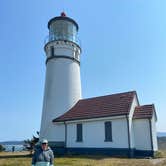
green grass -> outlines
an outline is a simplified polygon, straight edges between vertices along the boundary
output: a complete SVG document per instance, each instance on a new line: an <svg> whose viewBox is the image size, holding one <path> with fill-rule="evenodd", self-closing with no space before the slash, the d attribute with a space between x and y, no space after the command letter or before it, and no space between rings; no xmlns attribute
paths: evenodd
<svg viewBox="0 0 166 166"><path fill-rule="evenodd" d="M160 150L156 152L154 158L166 158L166 150Z"/></svg>
<svg viewBox="0 0 166 166"><path fill-rule="evenodd" d="M119 158L115 158L100 156L68 156L64 157L59 157L55 158L55 166L152 166L152 159L135 159ZM14 154L8 153L0 153L0 166L31 166L31 157L25 155L28 155L26 154L22 154L12 153ZM162 159L162 161L154 165L157 166L166 166L166 158L164 159Z"/></svg>

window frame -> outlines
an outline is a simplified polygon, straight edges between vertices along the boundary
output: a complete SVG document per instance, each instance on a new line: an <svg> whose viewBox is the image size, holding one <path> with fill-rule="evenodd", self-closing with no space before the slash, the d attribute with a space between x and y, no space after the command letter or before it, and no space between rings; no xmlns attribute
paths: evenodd
<svg viewBox="0 0 166 166"><path fill-rule="evenodd" d="M55 50L54 46L51 46L50 49L50 57L54 57L55 51Z"/></svg>
<svg viewBox="0 0 166 166"><path fill-rule="evenodd" d="M77 125L76 123L76 142L83 142L83 124L82 123L78 123Z"/></svg>
<svg viewBox="0 0 166 166"><path fill-rule="evenodd" d="M105 136L105 140L103 141L108 142L113 142L112 135L112 121L106 121L105 123L104 121L104 126Z"/></svg>

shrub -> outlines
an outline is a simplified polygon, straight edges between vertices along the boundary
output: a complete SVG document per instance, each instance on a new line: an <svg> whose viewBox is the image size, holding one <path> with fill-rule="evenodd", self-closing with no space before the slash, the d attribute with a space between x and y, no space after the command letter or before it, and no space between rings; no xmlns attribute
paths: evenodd
<svg viewBox="0 0 166 166"><path fill-rule="evenodd" d="M34 135L32 139L30 139L24 140L24 148L28 150L29 152L30 150L30 154L32 154L36 144L39 142L39 132L38 131L36 132L38 136L37 137L35 136Z"/></svg>
<svg viewBox="0 0 166 166"><path fill-rule="evenodd" d="M5 151L5 150L4 146L0 144L0 152Z"/></svg>
<svg viewBox="0 0 166 166"><path fill-rule="evenodd" d="M165 157L165 152L163 151L158 151L156 152L155 153L154 158L161 158Z"/></svg>

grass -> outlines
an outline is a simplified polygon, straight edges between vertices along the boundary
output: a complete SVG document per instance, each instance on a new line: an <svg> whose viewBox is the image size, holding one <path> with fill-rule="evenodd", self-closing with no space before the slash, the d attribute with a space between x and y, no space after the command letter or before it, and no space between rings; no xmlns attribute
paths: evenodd
<svg viewBox="0 0 166 166"><path fill-rule="evenodd" d="M135 159L119 158L115 158L100 156L71 156L59 157L55 158L55 166L154 166L152 165L159 166L166 166L166 152L162 152L165 156L165 158L159 159ZM17 153L19 152L11 153L7 152L3 152L1 153L0 154L0 166L30 166L31 164L31 157L26 153ZM157 161L158 162L153 162L153 161Z"/></svg>
<svg viewBox="0 0 166 166"><path fill-rule="evenodd" d="M166 150L160 150L155 153L155 157L153 158L166 158Z"/></svg>

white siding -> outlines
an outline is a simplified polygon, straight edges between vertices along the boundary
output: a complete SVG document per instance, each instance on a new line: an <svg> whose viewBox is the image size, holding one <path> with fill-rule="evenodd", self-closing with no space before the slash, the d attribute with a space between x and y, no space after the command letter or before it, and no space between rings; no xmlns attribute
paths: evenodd
<svg viewBox="0 0 166 166"><path fill-rule="evenodd" d="M79 99L81 99L81 88L80 71L80 67L78 63L70 59L60 58L53 58L55 59L51 59L47 62L46 69L45 91L44 94L43 107L41 124L40 135L40 139L45 138L49 140L60 141L63 141L64 140L64 129L61 127L56 126L56 127L52 124L52 120L65 113L66 112L76 104ZM50 53L48 48L54 46L55 48L54 52L56 56L65 56L69 57L74 56L76 50L74 50L78 47L74 45L73 46L69 45L69 43L62 42L58 44L55 43L57 42L52 42L47 45L46 52L48 58ZM61 132L55 135L58 131L60 131ZM63 138L62 140L59 138Z"/></svg>
<svg viewBox="0 0 166 166"><path fill-rule="evenodd" d="M152 121L151 119L152 133L153 146L153 150L156 151L158 150L157 135L156 126L155 116L155 114L153 111Z"/></svg>
<svg viewBox="0 0 166 166"><path fill-rule="evenodd" d="M130 141L131 145L130 143L131 148L134 148L135 146L134 134L133 121L132 120L135 109L136 106L138 106L138 102L136 97L135 95L131 106L131 107L129 115L129 127L130 137Z"/></svg>
<svg viewBox="0 0 166 166"><path fill-rule="evenodd" d="M44 137L43 135L40 136L40 140L43 139L47 138L49 140L47 141L55 142L53 141L57 142L59 141L60 142L65 141L65 125L63 124L58 124L54 125L54 124L50 122L50 123L46 129L47 130L43 131L45 133Z"/></svg>
<svg viewBox="0 0 166 166"><path fill-rule="evenodd" d="M137 119L133 120L133 122L134 135L135 141L135 148L138 150L152 150L151 148L151 144L150 131L149 120L147 119Z"/></svg>
<svg viewBox="0 0 166 166"><path fill-rule="evenodd" d="M103 121L96 121L82 122L83 126L83 142L76 142L76 124L78 123L71 123L67 124L67 147L89 147L94 148L92 147L99 148L128 148L128 141L127 122L125 118L123 119L110 119ZM107 121L111 121L112 123L112 142L105 142L105 128L104 123Z"/></svg>

